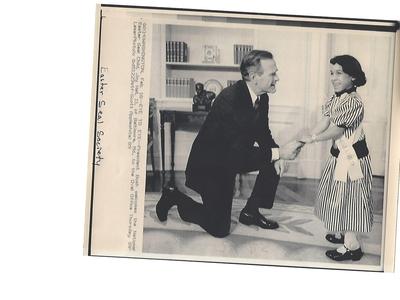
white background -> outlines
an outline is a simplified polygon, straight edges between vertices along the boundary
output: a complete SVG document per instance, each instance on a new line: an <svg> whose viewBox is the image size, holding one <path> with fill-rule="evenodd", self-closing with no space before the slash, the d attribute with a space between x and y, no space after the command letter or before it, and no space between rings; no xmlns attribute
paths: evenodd
<svg viewBox="0 0 400 300"><path fill-rule="evenodd" d="M270 299L361 299L396 298L399 294L400 270L393 274L385 274L362 272L251 266L225 264L159 261L153 260L83 257L82 252L87 158L94 30L95 1L15 1L1 4L0 27L0 135L1 139L0 156L0 299L155 299L159 298L206 299L249 298ZM400 19L400 10L395 6L396 1L283 1L256 1L253 6L225 1L142 1L118 2L128 4L258 12L287 14L385 19ZM397 262L400 255L397 249Z"/></svg>

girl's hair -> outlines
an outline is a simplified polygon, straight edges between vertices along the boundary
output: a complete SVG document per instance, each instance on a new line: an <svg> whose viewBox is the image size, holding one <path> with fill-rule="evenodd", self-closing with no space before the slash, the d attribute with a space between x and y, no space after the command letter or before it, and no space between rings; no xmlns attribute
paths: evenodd
<svg viewBox="0 0 400 300"><path fill-rule="evenodd" d="M341 56L336 56L329 60L332 65L337 64L339 64L342 68L344 72L345 73L349 75L355 79L353 82L356 87L365 85L366 81L366 77L358 60L352 56L350 55L339 55Z"/></svg>

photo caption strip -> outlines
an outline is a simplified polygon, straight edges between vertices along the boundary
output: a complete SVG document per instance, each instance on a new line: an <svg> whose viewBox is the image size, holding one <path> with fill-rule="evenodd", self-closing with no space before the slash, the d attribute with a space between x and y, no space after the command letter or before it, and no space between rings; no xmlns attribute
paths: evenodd
<svg viewBox="0 0 400 300"><path fill-rule="evenodd" d="M128 223L128 247L129 251L136 251L137 247L136 241L139 231L143 232L143 214L138 212L139 203L144 203L140 199L139 190L144 189L146 163L145 165L146 156L143 157L142 153L146 153L147 123L147 117L146 113L148 109L148 102L144 99L145 89L145 58L147 31L148 30L147 23L140 21L134 21L132 27L132 43L131 50L132 54L131 65L130 100L129 102L128 115L129 124L128 129L128 148L131 160L129 182L129 199L128 212L129 216Z"/></svg>
<svg viewBox="0 0 400 300"><path fill-rule="evenodd" d="M100 20L102 31L99 47L98 76L96 102L93 111L95 121L92 161L92 198L89 227L88 255L119 256L137 256L142 252L144 213L144 195L146 175L147 136L149 101L149 86L151 50L151 26L141 14L130 14L122 15L107 9L101 9ZM114 49L120 49L117 56Z"/></svg>

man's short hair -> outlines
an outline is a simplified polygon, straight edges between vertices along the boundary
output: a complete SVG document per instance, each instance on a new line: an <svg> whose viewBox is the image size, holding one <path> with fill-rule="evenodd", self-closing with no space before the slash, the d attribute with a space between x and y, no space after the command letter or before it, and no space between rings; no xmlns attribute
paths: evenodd
<svg viewBox="0 0 400 300"><path fill-rule="evenodd" d="M269 52L264 50L253 50L245 55L242 60L240 67L241 74L243 80L249 81L249 74L250 72L254 72L260 75L264 74L262 69L261 71L261 67L260 60L265 59L273 59L273 55Z"/></svg>

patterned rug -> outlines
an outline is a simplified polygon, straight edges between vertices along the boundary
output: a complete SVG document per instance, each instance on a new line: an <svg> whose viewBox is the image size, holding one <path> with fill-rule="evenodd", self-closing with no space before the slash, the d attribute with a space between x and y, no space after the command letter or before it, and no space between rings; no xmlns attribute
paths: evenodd
<svg viewBox="0 0 400 300"><path fill-rule="evenodd" d="M238 222L238 218L245 201L241 199L234 199L232 209L232 215L231 234L225 238L221 239L215 238L204 232L202 228L195 224L188 223L181 220L175 206L170 210L167 221L163 223L158 220L155 211L155 206L160 197L160 193L146 193L144 227L144 252L153 253L222 257L247 258L319 262L331 262L324 254L327 249L333 249L337 246L328 242L324 239L326 232L322 223L314 216L312 207L292 204L275 203L272 210L263 209L261 211L265 216L279 223L279 228L275 230L265 230L255 226L247 226ZM361 235L363 252L366 254L361 261L355 263L371 265L380 265L380 259L382 223L382 216L375 215L373 228L372 232ZM193 199L201 202L199 197Z"/></svg>

